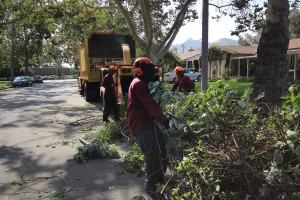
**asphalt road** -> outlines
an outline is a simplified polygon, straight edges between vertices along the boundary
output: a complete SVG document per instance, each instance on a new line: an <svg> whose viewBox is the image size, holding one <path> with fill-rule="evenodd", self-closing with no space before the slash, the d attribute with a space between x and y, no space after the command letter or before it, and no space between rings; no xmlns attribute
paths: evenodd
<svg viewBox="0 0 300 200"><path fill-rule="evenodd" d="M0 152L1 180L5 182L18 179L21 173L31 176L37 175L36 169L44 163L55 164L55 158L48 155L44 156L47 151L61 148L60 145L63 140L74 140L76 136L72 133L77 132L80 127L69 125L74 122L83 118L90 118L94 116L99 116L101 112L97 103L92 104L85 101L83 97L79 95L76 79L70 79L68 80L60 80L44 81L44 83L37 83L30 87L20 87L12 88L0 91L0 133L1 137L0 144ZM6 158L5 152L15 152L12 156L16 159L10 158ZM27 157L32 154L36 154L33 159ZM69 150L74 153L74 149L70 148L63 148ZM35 166L35 171L31 170L31 166ZM48 175L47 173L42 175Z"/></svg>
<svg viewBox="0 0 300 200"><path fill-rule="evenodd" d="M20 87L0 90L0 200L48 199L56 192L68 190L64 196L63 194L63 199L89 200L110 199L122 199L126 200L130 199L134 196L144 194L143 185L144 177L137 177L133 174L123 174L118 164L121 159L98 159L90 160L86 163L77 163L71 159L77 152L76 147L83 145L77 139L97 131L102 127L102 113L99 102L87 102L79 93L76 79L69 80L45 80L43 84L38 83L30 87ZM122 158L128 151L128 146L121 144L118 148ZM21 174L26 182L26 184L13 186L11 182L22 180ZM71 145L62 145L62 141L72 141ZM82 128L91 129L89 133L82 131Z"/></svg>

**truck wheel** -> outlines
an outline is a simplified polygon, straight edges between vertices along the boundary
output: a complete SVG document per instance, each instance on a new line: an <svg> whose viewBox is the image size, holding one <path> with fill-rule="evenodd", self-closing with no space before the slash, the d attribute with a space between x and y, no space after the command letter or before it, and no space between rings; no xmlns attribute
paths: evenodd
<svg viewBox="0 0 300 200"><path fill-rule="evenodd" d="M201 78L200 74L197 78L197 81L200 82L201 82Z"/></svg>
<svg viewBox="0 0 300 200"><path fill-rule="evenodd" d="M89 92L88 85L86 82L84 85L84 96L86 101L89 102L91 98L89 94L87 93Z"/></svg>
<svg viewBox="0 0 300 200"><path fill-rule="evenodd" d="M84 85L82 83L81 88L80 90L79 88L80 95L84 95Z"/></svg>

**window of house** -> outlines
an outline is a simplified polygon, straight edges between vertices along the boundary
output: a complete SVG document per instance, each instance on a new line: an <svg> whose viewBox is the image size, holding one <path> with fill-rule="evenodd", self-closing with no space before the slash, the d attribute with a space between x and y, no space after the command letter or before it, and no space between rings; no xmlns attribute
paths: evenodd
<svg viewBox="0 0 300 200"><path fill-rule="evenodd" d="M289 69L292 70L294 69L295 61L295 59L296 55L290 55L290 62Z"/></svg>

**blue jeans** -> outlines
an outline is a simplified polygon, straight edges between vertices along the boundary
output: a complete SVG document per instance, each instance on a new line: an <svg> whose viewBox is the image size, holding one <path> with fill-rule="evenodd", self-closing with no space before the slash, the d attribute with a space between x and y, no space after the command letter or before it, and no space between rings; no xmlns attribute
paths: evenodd
<svg viewBox="0 0 300 200"><path fill-rule="evenodd" d="M164 182L164 174L167 168L168 160L166 156L165 139L164 134L161 129L157 127L155 132L150 131L152 130L144 129L139 131L134 134L135 139L145 157L146 167L145 189L148 191L156 191L156 186L155 184Z"/></svg>

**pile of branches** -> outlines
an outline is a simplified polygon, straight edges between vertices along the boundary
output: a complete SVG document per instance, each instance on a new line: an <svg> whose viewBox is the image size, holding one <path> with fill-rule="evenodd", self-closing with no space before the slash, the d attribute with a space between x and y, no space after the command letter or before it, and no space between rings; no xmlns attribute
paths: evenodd
<svg viewBox="0 0 300 200"><path fill-rule="evenodd" d="M184 95L180 94L170 94L168 99L160 99L159 101L169 101L166 105L166 111L177 118L172 118L173 128L169 132L168 148L169 152L171 176L175 180L166 182L174 184L163 187L163 192L167 192L175 199L300 199L300 132L299 128L300 118L300 97L299 86L295 86L285 98L286 102L282 107L270 108L266 105L260 106L254 103L248 103L249 91L246 91L241 102L233 98L235 92L220 82L213 88L209 88L205 93ZM172 102L172 99L180 99Z"/></svg>

